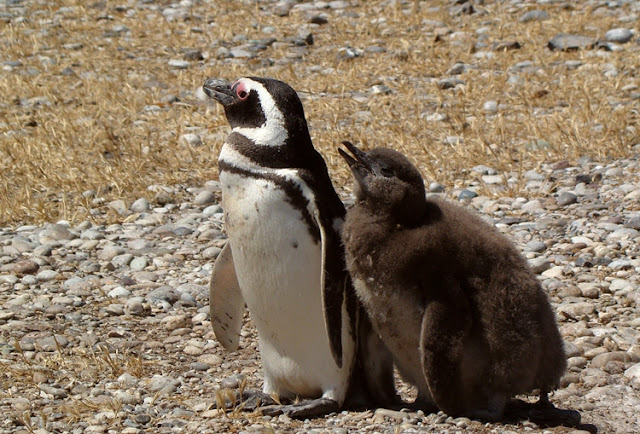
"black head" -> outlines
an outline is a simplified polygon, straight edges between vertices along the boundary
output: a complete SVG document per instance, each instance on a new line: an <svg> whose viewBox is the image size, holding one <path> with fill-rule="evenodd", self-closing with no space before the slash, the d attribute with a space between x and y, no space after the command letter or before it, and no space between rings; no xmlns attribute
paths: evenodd
<svg viewBox="0 0 640 434"><path fill-rule="evenodd" d="M224 107L226 116L232 128L257 128L269 126L271 128L307 129L302 103L294 89L284 82L269 78L245 77L236 80L233 84L221 79L209 79L204 82L203 89L205 94L217 101Z"/></svg>
<svg viewBox="0 0 640 434"><path fill-rule="evenodd" d="M388 148L376 148L365 153L349 142L343 142L352 155L341 149L338 150L349 166L354 176L355 182L355 193L358 203L380 213L389 213L399 224L411 226L419 223L425 214L426 204L424 182L419 171L403 154Z"/></svg>

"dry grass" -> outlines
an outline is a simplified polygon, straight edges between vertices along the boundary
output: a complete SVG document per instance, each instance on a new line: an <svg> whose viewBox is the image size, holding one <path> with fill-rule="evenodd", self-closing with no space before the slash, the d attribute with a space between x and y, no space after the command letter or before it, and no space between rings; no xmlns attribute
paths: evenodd
<svg viewBox="0 0 640 434"><path fill-rule="evenodd" d="M154 198L150 184L196 186L217 177L216 161L226 123L219 109L197 104L167 104L166 95L178 95L183 100L192 100L195 89L210 75L231 79L244 75L272 76L288 82L302 94L316 147L325 155L337 187L349 184L349 176L335 149L344 138L369 146L391 146L411 155L427 179L439 181L449 187L469 181L464 171L480 163L517 174L545 162L588 155L601 159L626 156L638 141L638 114L624 86L636 85L640 60L635 42L615 54L591 50L568 53L549 52L545 44L558 32L575 32L598 38L621 23L596 11L542 5L552 15L549 21L523 24L516 20L524 11L508 9L500 2L486 2L487 15L451 17L448 1L410 2L405 9L379 1L363 1L353 9L361 18L330 15L328 24L312 30L316 42L301 62L279 65L290 52L286 44L273 46L248 62L225 62L214 59L217 47L239 34L255 40L264 38L261 28L274 25L277 40L296 35L304 18L300 12L282 18L260 11L266 4L244 1L199 5L191 20L166 22L159 11L137 9L132 17L109 1L103 10L87 6L88 1L53 1L30 11L24 24L0 23L3 59L21 61L23 65L0 76L0 225L59 220L105 220L104 214L90 215L91 208L104 208L104 202L81 194L92 189L106 202L123 198L129 203L140 197ZM522 49L491 52L493 57L480 59L474 51L477 28L489 26L487 43L518 40ZM452 90L440 90L436 83L457 60L474 67L459 77L466 83ZM169 59L180 59L189 48L198 48L212 57L183 71L168 67ZM337 60L337 49L346 46L361 48L374 45L385 46L386 54L369 54L349 61ZM507 83L511 66L528 59L538 68L519 74L523 82L519 86ZM178 138L192 129L205 133L205 146L195 149ZM441 20L454 32L439 39L423 19ZM481 106L489 99L505 105L495 115L487 115ZM381 83L393 89L392 95L371 95L370 87ZM609 79L603 75L603 64L612 63L621 73ZM130 30L116 37L105 37L104 33L121 24ZM430 122L424 117L434 113L446 114L448 121ZM549 147L531 149L524 144L536 140L548 141ZM583 67L567 69L566 60L582 60ZM445 140L449 135L463 138L462 144L448 144ZM276 59L274 66L261 66L264 58ZM386 16L386 24L375 24L370 20ZM121 218L114 213L106 213L108 222ZM72 8L63 14L56 13L62 6ZM443 5L440 11L431 12L434 5ZM75 73L62 75L69 66Z"/></svg>

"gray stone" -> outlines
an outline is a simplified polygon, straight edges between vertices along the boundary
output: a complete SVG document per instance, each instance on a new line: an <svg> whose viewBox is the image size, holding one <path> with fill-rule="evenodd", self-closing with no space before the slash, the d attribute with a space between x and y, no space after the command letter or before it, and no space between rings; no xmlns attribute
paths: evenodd
<svg viewBox="0 0 640 434"><path fill-rule="evenodd" d="M538 258L529 259L529 264L532 269L533 273L540 274L549 269L551 265L551 262L546 258L542 257L538 257Z"/></svg>
<svg viewBox="0 0 640 434"><path fill-rule="evenodd" d="M176 392L181 383L180 381L167 376L155 375L148 381L146 381L151 392L160 392L166 394L172 394Z"/></svg>
<svg viewBox="0 0 640 434"><path fill-rule="evenodd" d="M477 197L477 193L473 191L465 189L466 190L463 190L459 193L458 198L460 200L468 199L472 199L475 197Z"/></svg>
<svg viewBox="0 0 640 434"><path fill-rule="evenodd" d="M214 204L207 207L203 210L203 215L205 218L209 218L214 216L216 214L222 213L223 211L222 207L218 204Z"/></svg>
<svg viewBox="0 0 640 434"><path fill-rule="evenodd" d="M445 186L437 182L431 182L429 185L429 192L434 193L440 193L445 191Z"/></svg>
<svg viewBox="0 0 640 434"><path fill-rule="evenodd" d="M108 305L105 309L106 313L112 316L120 316L124 314L124 308L122 304L121 304L116 303Z"/></svg>
<svg viewBox="0 0 640 434"><path fill-rule="evenodd" d="M42 270L35 275L36 279L41 282L46 282L57 279L59 277L59 273L57 271L53 270Z"/></svg>
<svg viewBox="0 0 640 434"><path fill-rule="evenodd" d="M633 379L637 382L640 382L640 363L636 363L624 371L624 376L628 378Z"/></svg>
<svg viewBox="0 0 640 434"><path fill-rule="evenodd" d="M526 251L540 253L546 250L547 249L547 245L543 242L539 241L532 241L528 243L525 246L524 250Z"/></svg>
<svg viewBox="0 0 640 434"><path fill-rule="evenodd" d="M111 262L115 267L119 268L123 267L128 266L131 261L132 261L134 257L133 255L128 253L125 253L114 257L111 261Z"/></svg>
<svg viewBox="0 0 640 434"><path fill-rule="evenodd" d="M483 105L483 110L486 112L491 113L495 113L498 109L498 105L497 101L491 100L490 101L486 101Z"/></svg>
<svg viewBox="0 0 640 434"><path fill-rule="evenodd" d="M151 208L149 201L145 198L140 198L135 201L130 207L131 211L139 213L146 212L150 210Z"/></svg>
<svg viewBox="0 0 640 434"><path fill-rule="evenodd" d="M176 303L181 298L181 294L172 287L168 286L163 286L158 288L157 288L146 295L147 299L152 300L162 300L166 301L171 304Z"/></svg>
<svg viewBox="0 0 640 434"><path fill-rule="evenodd" d="M173 68L178 69L186 69L190 67L191 63L188 61L177 59L171 59L173 60L169 60L168 65Z"/></svg>
<svg viewBox="0 0 640 434"><path fill-rule="evenodd" d="M40 267L38 263L32 260L21 260L23 261L16 262L13 266L13 272L17 274L26 275L34 274L38 272L39 268Z"/></svg>
<svg viewBox="0 0 640 434"><path fill-rule="evenodd" d="M115 200L110 202L106 205L120 215L124 215L127 211L127 207L125 202L123 201L125 200Z"/></svg>
<svg viewBox="0 0 640 434"><path fill-rule="evenodd" d="M541 21L548 20L550 17L548 12L544 10L530 10L522 15L519 20L522 23L527 23L533 21Z"/></svg>
<svg viewBox="0 0 640 434"><path fill-rule="evenodd" d="M84 230L81 234L81 239L88 240L100 240L105 238L104 234L100 231L96 229L86 229L88 230Z"/></svg>
<svg viewBox="0 0 640 434"><path fill-rule="evenodd" d="M147 267L148 263L148 262L147 258L143 256L138 256L140 257L136 257L131 261L129 265L132 271L140 271Z"/></svg>
<svg viewBox="0 0 640 434"><path fill-rule="evenodd" d="M583 49L588 49L593 47L595 43L594 39L589 37L578 35L560 33L556 35L549 41L548 46L551 50L568 51L573 51Z"/></svg>
<svg viewBox="0 0 640 434"><path fill-rule="evenodd" d="M626 43L630 41L634 35L633 30L626 28L616 28L610 30L606 32L605 36L605 40L610 42L621 43Z"/></svg>
<svg viewBox="0 0 640 434"><path fill-rule="evenodd" d="M60 224L48 224L45 230L39 233L39 237L42 242L49 240L61 241L70 240L77 238L78 236L69 231L68 227Z"/></svg>
<svg viewBox="0 0 640 434"><path fill-rule="evenodd" d="M601 368L605 366L608 362L614 361L626 363L636 363L640 361L640 357L632 353L627 352L623 351L614 351L598 355L591 360L591 367Z"/></svg>
<svg viewBox="0 0 640 434"><path fill-rule="evenodd" d="M116 256L121 255L125 253L125 249L119 246L115 245L111 245L109 246L105 246L102 250L98 255L98 259L105 261L110 261L116 257Z"/></svg>
<svg viewBox="0 0 640 434"><path fill-rule="evenodd" d="M43 338L37 341L37 346L43 351L48 352L57 351L58 347L65 348L69 344L69 340L63 335L56 334L55 337L51 336Z"/></svg>
<svg viewBox="0 0 640 434"><path fill-rule="evenodd" d="M207 205L212 204L216 202L216 198L214 194L207 190L204 190L197 194L195 198L194 203L197 205Z"/></svg>
<svg viewBox="0 0 640 434"><path fill-rule="evenodd" d="M67 397L67 394L65 390L60 388L54 387L44 384L40 384L39 383L38 388L45 393L53 396L54 398L59 399L63 399Z"/></svg>
<svg viewBox="0 0 640 434"><path fill-rule="evenodd" d="M181 138L185 141L188 145L196 147L201 146L203 145L202 141L199 135L191 133L186 133L188 134L183 134Z"/></svg>
<svg viewBox="0 0 640 434"><path fill-rule="evenodd" d="M563 314L570 318L575 319L590 319L596 310L594 304L590 302L577 302L573 303L563 304L558 307L558 311Z"/></svg>
<svg viewBox="0 0 640 434"><path fill-rule="evenodd" d="M522 205L522 210L525 212L532 213L536 213L542 211L544 208L542 204L539 200L531 200L526 203Z"/></svg>
<svg viewBox="0 0 640 434"><path fill-rule="evenodd" d="M108 292L108 296L114 298L125 298L130 296L131 292L125 288L121 286L117 286L110 291Z"/></svg>
<svg viewBox="0 0 640 434"><path fill-rule="evenodd" d="M556 199L557 204L560 206L565 206L576 203L577 201L577 197L578 196L573 193L569 192L561 192Z"/></svg>
<svg viewBox="0 0 640 434"><path fill-rule="evenodd" d="M217 247L210 247L202 251L202 255L203 259L216 259L221 251L221 248Z"/></svg>

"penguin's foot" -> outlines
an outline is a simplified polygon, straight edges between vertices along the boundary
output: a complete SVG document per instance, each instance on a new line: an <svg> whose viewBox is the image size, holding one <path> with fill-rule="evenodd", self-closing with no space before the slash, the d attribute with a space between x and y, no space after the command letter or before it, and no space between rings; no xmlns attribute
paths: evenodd
<svg viewBox="0 0 640 434"><path fill-rule="evenodd" d="M319 417L340 410L340 405L334 400L326 398L317 399L286 405L269 405L260 407L259 410L263 415L274 416L282 414L295 419L303 419Z"/></svg>
<svg viewBox="0 0 640 434"><path fill-rule="evenodd" d="M539 401L533 404L516 399L509 402L505 411L505 417L510 420L529 420L541 427L548 427L559 426L576 427L580 426L581 416L579 411L556 408L548 399L545 393L541 393Z"/></svg>
<svg viewBox="0 0 640 434"><path fill-rule="evenodd" d="M280 403L274 399L274 397L256 389L246 389L241 391L237 390L226 390L226 395L224 398L223 404L218 406L228 410L236 410L252 412L263 406L278 406Z"/></svg>

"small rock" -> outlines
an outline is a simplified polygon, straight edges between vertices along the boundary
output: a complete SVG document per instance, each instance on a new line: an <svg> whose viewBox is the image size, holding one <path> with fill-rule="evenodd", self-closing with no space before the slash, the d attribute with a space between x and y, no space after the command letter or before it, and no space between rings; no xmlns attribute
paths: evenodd
<svg viewBox="0 0 640 434"><path fill-rule="evenodd" d="M557 204L560 206L564 206L576 203L577 201L577 195L574 194L569 192L561 192L556 199Z"/></svg>
<svg viewBox="0 0 640 434"><path fill-rule="evenodd" d="M199 135L191 133L186 133L188 134L183 134L181 138L184 141L191 146L197 147L202 145L203 144L201 139Z"/></svg>
<svg viewBox="0 0 640 434"><path fill-rule="evenodd" d="M625 370L624 375L625 377L636 380L638 382L640 382L640 363L637 363Z"/></svg>
<svg viewBox="0 0 640 434"><path fill-rule="evenodd" d="M197 194L197 195L194 201L195 205L208 205L216 202L216 198L214 194L207 190L204 190Z"/></svg>
<svg viewBox="0 0 640 434"><path fill-rule="evenodd" d="M183 60L173 59L168 62L169 66L176 69L185 69L189 68L191 62Z"/></svg>
<svg viewBox="0 0 640 434"><path fill-rule="evenodd" d="M59 346L61 348L65 348L69 344L69 340L65 336L56 334L55 337L51 336L38 340L37 344L42 351L48 352L57 351Z"/></svg>
<svg viewBox="0 0 640 434"><path fill-rule="evenodd" d="M483 105L483 110L486 112L491 113L495 113L498 109L498 105L497 101L491 100L490 101L486 101Z"/></svg>
<svg viewBox="0 0 640 434"><path fill-rule="evenodd" d="M466 190L463 190L459 193L458 198L459 200L470 199L477 197L477 193L473 191L465 189Z"/></svg>
<svg viewBox="0 0 640 434"><path fill-rule="evenodd" d="M145 383L148 384L149 390L152 392L161 392L167 394L171 394L175 392L181 383L180 381L167 376L155 375L149 380L146 380Z"/></svg>
<svg viewBox="0 0 640 434"><path fill-rule="evenodd" d="M616 28L610 30L606 32L605 36L605 40L610 42L621 43L627 43L632 39L633 35L633 30L626 28Z"/></svg>
<svg viewBox="0 0 640 434"><path fill-rule="evenodd" d="M559 312L572 319L589 319L591 315L593 315L595 311L595 306L590 302L576 302L578 303L561 304L557 309Z"/></svg>
<svg viewBox="0 0 640 434"><path fill-rule="evenodd" d="M149 201L145 198L140 198L135 201L130 207L131 211L139 213L146 212L150 210L151 208Z"/></svg>
<svg viewBox="0 0 640 434"><path fill-rule="evenodd" d="M147 258L143 256L141 256L134 258L129 264L131 271L140 271L147 267L148 263L148 262Z"/></svg>
<svg viewBox="0 0 640 434"><path fill-rule="evenodd" d="M121 286L117 286L108 293L108 296L114 298L123 298L131 296L131 292L125 288Z"/></svg>
<svg viewBox="0 0 640 434"><path fill-rule="evenodd" d="M113 201L108 203L107 206L111 209L112 209L120 215L124 215L127 211L127 207L124 201L125 200L115 200Z"/></svg>
<svg viewBox="0 0 640 434"><path fill-rule="evenodd" d="M429 185L429 192L434 193L440 193L445 191L445 186L437 182L431 182Z"/></svg>
<svg viewBox="0 0 640 434"><path fill-rule="evenodd" d="M525 13L520 17L519 21L522 23L527 23L533 21L541 21L547 20L551 17L548 12L544 10L532 10Z"/></svg>
<svg viewBox="0 0 640 434"><path fill-rule="evenodd" d="M147 294L147 299L152 300L163 300L171 304L175 303L181 298L181 294L172 287L170 286L164 286L157 288Z"/></svg>
<svg viewBox="0 0 640 434"><path fill-rule="evenodd" d="M547 249L547 245L543 242L539 241L532 241L528 243L525 246L524 250L526 251L540 253L546 250Z"/></svg>
<svg viewBox="0 0 640 434"><path fill-rule="evenodd" d="M550 261L546 258L542 257L537 257L539 258L535 258L528 260L529 264L532 269L533 273L540 274L549 269L550 265L551 265Z"/></svg>
<svg viewBox="0 0 640 434"><path fill-rule="evenodd" d="M543 278L554 278L559 279L560 277L561 279L564 274L564 267L562 266L555 266L541 273Z"/></svg>
<svg viewBox="0 0 640 434"><path fill-rule="evenodd" d="M221 380L220 385L221 388L231 389L235 389L239 388L246 378L241 374L235 374ZM214 366L220 363L211 364L213 363L206 363ZM209 355L199 358L199 362L204 357L208 357Z"/></svg>
<svg viewBox="0 0 640 434"><path fill-rule="evenodd" d="M551 50L568 51L573 51L583 49L588 49L594 47L595 41L593 38L578 35L559 33L549 41L548 46Z"/></svg>
<svg viewBox="0 0 640 434"><path fill-rule="evenodd" d="M31 275L36 273L39 269L39 265L37 262L30 260L21 260L23 261L16 262L13 267L13 272L20 275Z"/></svg>
<svg viewBox="0 0 640 434"><path fill-rule="evenodd" d="M47 282L58 278L59 277L59 273L57 271L53 270L43 270L38 273L35 276L38 281L43 282Z"/></svg>
<svg viewBox="0 0 640 434"><path fill-rule="evenodd" d="M591 361L591 367L600 368L604 367L608 363L612 361L623 362L623 363L636 362L640 361L640 357L632 353L627 352L623 351L614 351L595 356Z"/></svg>
<svg viewBox="0 0 640 434"><path fill-rule="evenodd" d="M45 393L53 396L57 399L63 399L67 397L67 393L62 389L46 385L47 384L40 384L39 383L38 388Z"/></svg>

